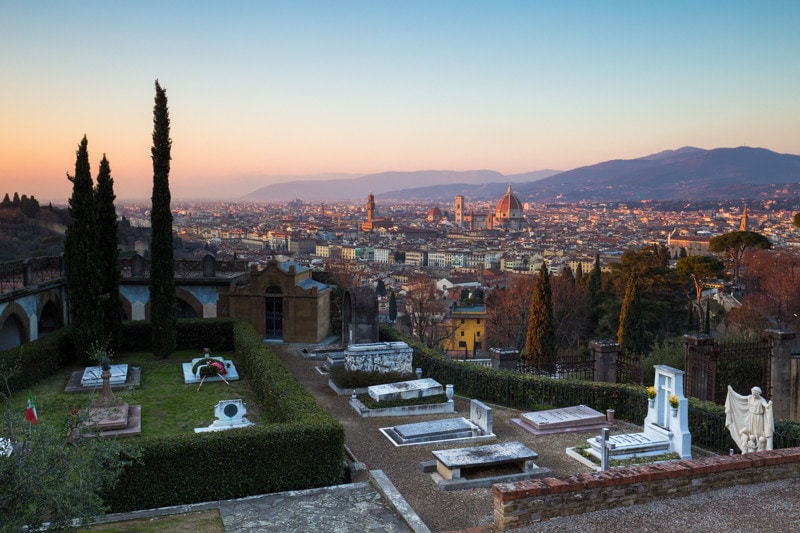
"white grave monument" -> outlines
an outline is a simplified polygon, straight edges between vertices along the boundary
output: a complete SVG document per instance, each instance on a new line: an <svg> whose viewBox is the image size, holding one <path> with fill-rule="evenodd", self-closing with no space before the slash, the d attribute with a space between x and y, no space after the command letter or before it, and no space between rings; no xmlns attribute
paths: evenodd
<svg viewBox="0 0 800 533"><path fill-rule="evenodd" d="M102 370L102 366L92 366L85 369L81 379L81 385L84 387L97 387L103 385ZM109 367L111 374L108 382L112 385L120 385L125 383L128 375L128 364L116 364Z"/></svg>
<svg viewBox="0 0 800 533"><path fill-rule="evenodd" d="M623 459L636 456L657 455L675 452L683 459L691 459L691 436L688 429L688 402L683 393L683 371L664 365L655 365L655 381L656 397L653 402L649 402L648 413L644 422L644 429L643 433L615 435L610 437L607 442L611 458ZM591 453L600 460L603 455L603 441L599 438L588 439ZM677 401L677 409L671 406L670 399L673 395Z"/></svg>
<svg viewBox="0 0 800 533"><path fill-rule="evenodd" d="M247 411L244 402L240 399L234 400L224 400L217 403L214 412L217 419L214 423L207 427L197 428L194 429L195 433L218 431L251 426L255 425L244 417Z"/></svg>

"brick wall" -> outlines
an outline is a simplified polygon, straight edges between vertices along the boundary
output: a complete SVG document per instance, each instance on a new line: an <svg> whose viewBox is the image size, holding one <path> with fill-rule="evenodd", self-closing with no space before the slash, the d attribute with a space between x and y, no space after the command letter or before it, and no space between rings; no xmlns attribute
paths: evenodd
<svg viewBox="0 0 800 533"><path fill-rule="evenodd" d="M563 478L551 478L493 485L495 527L502 531L551 518L613 508L668 498L673 498L735 485L800 477L800 448L787 448L742 455L712 457L619 468L608 471L587 473Z"/></svg>

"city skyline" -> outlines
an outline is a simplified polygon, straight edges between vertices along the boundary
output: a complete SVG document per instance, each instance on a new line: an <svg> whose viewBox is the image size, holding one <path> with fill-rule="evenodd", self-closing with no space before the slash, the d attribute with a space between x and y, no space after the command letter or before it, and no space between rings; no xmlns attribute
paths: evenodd
<svg viewBox="0 0 800 533"><path fill-rule="evenodd" d="M151 145L154 80L167 89L172 124L173 156L170 184L174 199L235 197L288 176L334 173L368 174L386 171L492 169L507 175L545 169L567 170L611 159L628 159L689 145L705 148L751 146L800 155L800 103L795 96L800 74L793 66L800 43L800 5L790 2L719 2L659 4L571 2L336 2L270 2L113 4L94 1L71 5L54 2L18 3L0 5L0 66L6 75L0 87L0 192L32 194L43 201L65 202L72 190L65 174L74 172L75 151L83 135L87 135L93 177L104 153L109 159L118 199L150 198L152 187Z"/></svg>

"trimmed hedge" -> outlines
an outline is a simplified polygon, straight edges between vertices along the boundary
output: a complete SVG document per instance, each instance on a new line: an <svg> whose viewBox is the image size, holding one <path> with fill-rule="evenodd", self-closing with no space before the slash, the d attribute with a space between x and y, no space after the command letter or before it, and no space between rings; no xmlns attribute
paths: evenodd
<svg viewBox="0 0 800 533"><path fill-rule="evenodd" d="M344 483L344 430L341 424L326 412L265 345L249 323L224 319L241 367L240 372L247 377L262 409L262 418L271 422L238 430L142 439L136 442L142 449L142 459L126 469L115 488L103 497L112 512L177 505L291 490L298 490ZM201 320L200 324L206 329L209 320Z"/></svg>
<svg viewBox="0 0 800 533"><path fill-rule="evenodd" d="M14 348L0 352L0 369L14 369L17 365L21 371L9 380L9 386L12 394L25 389L57 373L62 367L75 361L75 352L70 329L63 328L41 338Z"/></svg>
<svg viewBox="0 0 800 533"><path fill-rule="evenodd" d="M601 412L611 409L615 409L615 418L641 424L647 414L647 397L645 387L636 385L557 379L475 365L450 358L425 346L385 324L380 325L381 340L406 342L413 350L413 368L422 368L425 376L433 378L444 384L453 384L456 391L461 395L520 410L533 410L585 405ZM693 444L724 453L735 446L725 425L724 406L689 398L689 427ZM800 423L786 420L775 420L774 448L800 446Z"/></svg>

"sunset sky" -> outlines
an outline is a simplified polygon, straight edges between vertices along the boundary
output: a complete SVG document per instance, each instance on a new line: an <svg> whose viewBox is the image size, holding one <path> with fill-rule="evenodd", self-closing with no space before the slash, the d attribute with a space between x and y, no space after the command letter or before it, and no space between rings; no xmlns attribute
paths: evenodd
<svg viewBox="0 0 800 533"><path fill-rule="evenodd" d="M800 155L800 2L629 1L345 1L47 1L1 0L0 17L0 194L16 192L63 204L70 195L77 145L86 133L93 176L104 153L109 157L118 199L150 198L152 186L151 144L154 79L168 91L173 140L171 186L174 199L235 197L288 175L436 169L465 170L486 168L509 174L544 169L570 169L611 159L632 158L689 145L705 148L751 146Z"/></svg>

